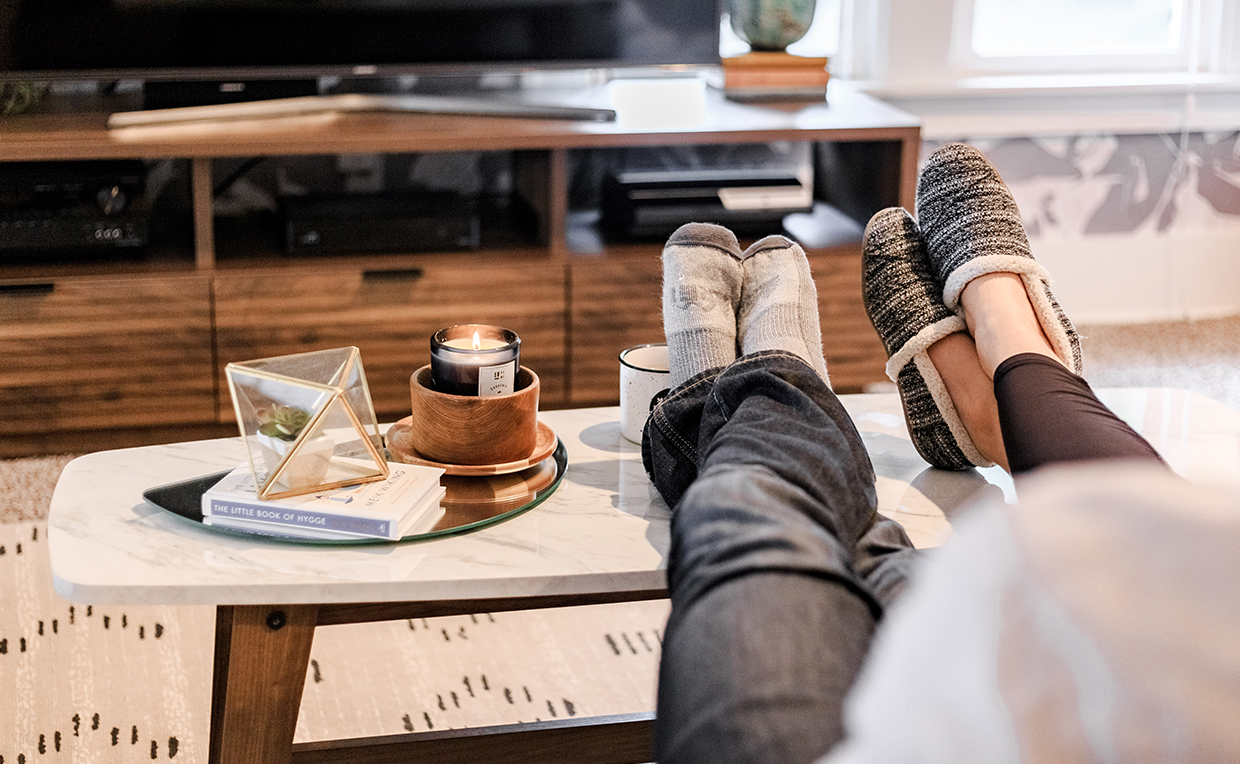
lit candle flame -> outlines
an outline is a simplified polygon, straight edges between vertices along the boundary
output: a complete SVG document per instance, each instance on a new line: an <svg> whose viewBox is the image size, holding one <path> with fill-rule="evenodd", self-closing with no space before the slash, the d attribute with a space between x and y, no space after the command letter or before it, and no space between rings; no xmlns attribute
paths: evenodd
<svg viewBox="0 0 1240 764"><path fill-rule="evenodd" d="M479 332L475 331L473 334L472 343L473 341L473 349L477 350L481 348L481 344Z"/></svg>

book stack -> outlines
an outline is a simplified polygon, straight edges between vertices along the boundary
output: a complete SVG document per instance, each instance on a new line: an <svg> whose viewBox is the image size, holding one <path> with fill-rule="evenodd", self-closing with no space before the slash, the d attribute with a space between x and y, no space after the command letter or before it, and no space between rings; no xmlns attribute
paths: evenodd
<svg viewBox="0 0 1240 764"><path fill-rule="evenodd" d="M440 503L445 491L440 482L444 469L390 462L388 479L310 494L270 500L259 500L249 464L239 466L202 495L203 522L209 525L270 536L324 540L351 540L371 538L394 540L431 530L443 514Z"/></svg>
<svg viewBox="0 0 1240 764"><path fill-rule="evenodd" d="M782 52L751 52L743 55L723 59L724 89L728 99L749 101L808 100L824 99L830 75L827 69L828 59L824 57L812 57L798 56Z"/></svg>

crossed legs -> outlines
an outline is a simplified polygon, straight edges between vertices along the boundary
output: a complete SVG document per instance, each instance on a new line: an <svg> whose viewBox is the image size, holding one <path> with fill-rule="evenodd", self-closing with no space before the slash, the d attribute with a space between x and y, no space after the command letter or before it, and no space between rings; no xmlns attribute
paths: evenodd
<svg viewBox="0 0 1240 764"><path fill-rule="evenodd" d="M842 702L862 663L884 604L900 592L915 553L899 525L877 516L874 473L861 438L827 382L818 326L816 295L802 249L783 237L768 237L742 253L732 237L717 226L690 225L673 234L664 253L664 319L676 387L651 413L643 444L643 459L655 485L673 509L668 581L673 607L663 642L655 746L660 762L811 762L842 738ZM686 346L702 344L694 337L706 337L715 350L704 354Z"/></svg>
<svg viewBox="0 0 1240 764"><path fill-rule="evenodd" d="M955 469L994 462L1016 475L1051 463L1105 459L1159 459L1153 448L1102 404L1080 375L1080 346L1074 329L1049 290L1049 274L1033 259L1015 201L993 167L974 148L950 143L928 157L918 182L917 223L898 207L879 212L866 232L867 273L900 272L920 287L915 296L924 304L920 313L895 310L908 295L884 293L880 285L866 284L867 307L895 365L915 365L921 377L929 377L936 409L929 418L948 422L952 435L948 449L930 439L931 426L911 434L932 464ZM894 328L899 320L955 313L964 321L943 319L913 340ZM894 379L908 387L908 370Z"/></svg>
<svg viewBox="0 0 1240 764"><path fill-rule="evenodd" d="M994 373L1000 363L1014 356L1027 353L1041 355L1061 364L1045 335L1027 298L1024 284L1016 274L999 272L983 275L973 280L962 290L960 300L968 332L952 333L929 347L928 354L940 374L965 426L978 449L986 458L1010 471L994 390Z"/></svg>

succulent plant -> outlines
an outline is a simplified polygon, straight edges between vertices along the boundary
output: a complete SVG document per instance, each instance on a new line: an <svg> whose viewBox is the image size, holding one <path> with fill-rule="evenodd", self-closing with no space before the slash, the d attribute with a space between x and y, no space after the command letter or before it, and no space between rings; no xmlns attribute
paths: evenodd
<svg viewBox="0 0 1240 764"><path fill-rule="evenodd" d="M287 441L293 441L310 420L310 414L304 410L295 406L279 405L260 413L261 424L258 431L260 434L281 439Z"/></svg>

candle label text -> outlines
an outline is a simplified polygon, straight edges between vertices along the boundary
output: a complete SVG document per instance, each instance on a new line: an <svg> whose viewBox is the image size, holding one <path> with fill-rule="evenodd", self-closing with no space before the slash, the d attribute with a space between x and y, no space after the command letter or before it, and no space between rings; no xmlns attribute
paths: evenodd
<svg viewBox="0 0 1240 764"><path fill-rule="evenodd" d="M478 397L492 397L514 393L515 378L517 369L515 360L501 365L491 366L484 366L479 368L478 386Z"/></svg>

